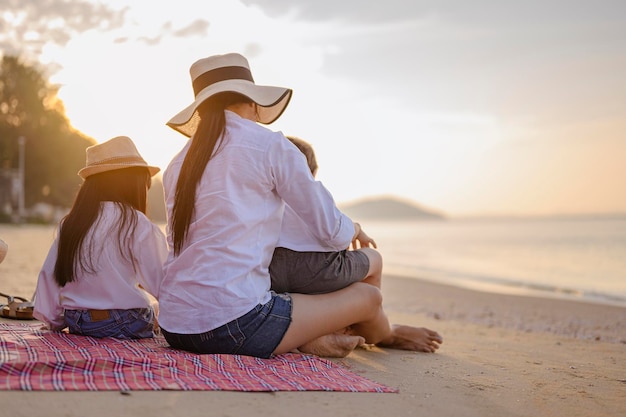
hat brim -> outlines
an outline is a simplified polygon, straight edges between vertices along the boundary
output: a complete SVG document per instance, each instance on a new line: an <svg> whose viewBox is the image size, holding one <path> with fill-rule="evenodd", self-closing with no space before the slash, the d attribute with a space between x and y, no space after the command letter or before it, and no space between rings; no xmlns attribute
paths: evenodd
<svg viewBox="0 0 626 417"><path fill-rule="evenodd" d="M213 84L201 91L196 97L193 103L177 114L166 123L168 126L190 138L196 130L199 120L197 109L200 104L219 93L228 92L232 92L240 94L250 99L258 105L258 122L265 124L270 124L280 117L288 105L292 95L292 90L287 88L271 86L260 86L246 80L227 80Z"/></svg>
<svg viewBox="0 0 626 417"><path fill-rule="evenodd" d="M151 177L155 175L160 171L159 167L137 164L106 164L102 165L83 167L78 173L78 175L85 179L90 176L100 173L109 171L122 169L126 168L139 167L147 168L149 172Z"/></svg>

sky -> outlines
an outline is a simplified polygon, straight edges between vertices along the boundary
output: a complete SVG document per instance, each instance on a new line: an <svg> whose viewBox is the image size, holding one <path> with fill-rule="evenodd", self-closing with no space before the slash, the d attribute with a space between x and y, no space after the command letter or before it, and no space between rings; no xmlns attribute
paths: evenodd
<svg viewBox="0 0 626 417"><path fill-rule="evenodd" d="M317 176L340 204L377 196L394 196L452 216L486 215L626 214L626 1L533 0L521 1L493 0L389 0L383 1L355 0L114 0L103 2L84 0L0 0L0 50L42 63L59 92L72 126L101 142L121 134L131 137L148 163L165 168L172 156L184 146L186 138L166 126L165 122L193 101L189 68L194 61L215 54L239 52L248 58L256 84L284 86L295 90L290 104L280 119L267 127L308 140L315 148L320 167Z"/></svg>

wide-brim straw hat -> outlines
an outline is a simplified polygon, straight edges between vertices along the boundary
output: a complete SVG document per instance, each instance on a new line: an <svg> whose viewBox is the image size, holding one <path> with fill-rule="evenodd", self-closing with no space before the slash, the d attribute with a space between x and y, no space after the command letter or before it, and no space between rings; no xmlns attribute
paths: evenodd
<svg viewBox="0 0 626 417"><path fill-rule="evenodd" d="M168 121L167 125L188 137L192 136L196 130L199 120L197 109L200 104L219 93L228 92L238 93L250 99L258 105L258 115L257 122L269 124L278 119L288 105L292 95L292 90L288 88L258 85L254 82L247 59L236 52L222 55L216 55L196 61L190 68L190 72L195 98L194 102Z"/></svg>
<svg viewBox="0 0 626 417"><path fill-rule="evenodd" d="M149 166L146 161L142 158L133 142L129 137L123 136L118 136L100 144L92 145L86 149L86 166L77 173L84 179L92 175L108 171L134 167L146 167L152 177L161 170L154 166Z"/></svg>

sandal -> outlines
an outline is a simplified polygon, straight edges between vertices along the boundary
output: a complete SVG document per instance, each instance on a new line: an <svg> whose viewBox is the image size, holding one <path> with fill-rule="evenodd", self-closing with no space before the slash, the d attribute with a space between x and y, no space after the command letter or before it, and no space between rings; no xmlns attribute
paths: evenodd
<svg viewBox="0 0 626 417"><path fill-rule="evenodd" d="M25 320L30 320L34 319L33 313L34 309L34 303L22 297L16 296L11 296L0 292L0 296L6 297L8 301L8 304L0 305L0 316L6 318Z"/></svg>

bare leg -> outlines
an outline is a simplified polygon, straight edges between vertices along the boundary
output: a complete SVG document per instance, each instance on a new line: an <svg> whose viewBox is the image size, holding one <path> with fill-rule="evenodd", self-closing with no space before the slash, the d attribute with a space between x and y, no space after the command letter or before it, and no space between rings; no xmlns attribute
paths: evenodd
<svg viewBox="0 0 626 417"><path fill-rule="evenodd" d="M391 334L391 329L382 309L382 296L377 288L360 282L351 285L341 290L326 294L315 295L291 294L293 303L292 322L281 342L274 353L278 354L288 352L324 335L328 335L353 324L357 334L363 337L367 343L375 343L387 339Z"/></svg>
<svg viewBox="0 0 626 417"><path fill-rule="evenodd" d="M439 348L439 344L443 343L442 337L436 332L423 327L419 328L405 325L392 325L392 332L390 337L378 343L377 346L406 350L434 353Z"/></svg>
<svg viewBox="0 0 626 417"><path fill-rule="evenodd" d="M369 284L381 289L382 277L383 262L381 254L376 250L369 248L363 248L359 250L366 254L369 260L369 270L366 277L361 281Z"/></svg>

